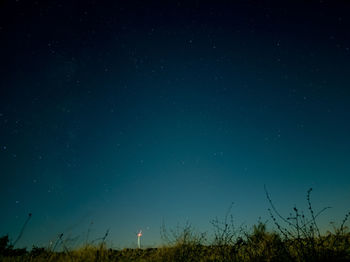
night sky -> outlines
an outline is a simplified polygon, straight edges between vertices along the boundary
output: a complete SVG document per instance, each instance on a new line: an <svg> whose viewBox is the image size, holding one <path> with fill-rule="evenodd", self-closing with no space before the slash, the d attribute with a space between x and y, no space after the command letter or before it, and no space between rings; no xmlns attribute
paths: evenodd
<svg viewBox="0 0 350 262"><path fill-rule="evenodd" d="M108 242L113 247L136 247L136 232L142 228L144 246L160 245L160 228L163 223L170 229L189 221L197 230L211 232L210 220L223 217L233 201L232 213L237 224L249 226L257 222L270 220L264 189L265 184L277 208L286 216L295 205L307 211L306 192L311 186L314 190L312 196L316 210L328 206L333 207L321 216L320 222L326 228L331 221L341 221L350 207L350 4L345 1L310 1L301 4L296 1L282 1L278 4L271 1L143 1L5 1L0 3L0 235L8 234L13 241L17 237L30 212L32 216L17 246L48 245L61 233L70 245L77 245L103 236L109 228Z"/></svg>

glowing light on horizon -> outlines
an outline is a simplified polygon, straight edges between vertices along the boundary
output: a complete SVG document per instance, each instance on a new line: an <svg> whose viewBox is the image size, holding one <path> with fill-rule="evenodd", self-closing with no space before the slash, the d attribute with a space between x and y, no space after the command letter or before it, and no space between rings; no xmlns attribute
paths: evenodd
<svg viewBox="0 0 350 262"><path fill-rule="evenodd" d="M142 231L141 229L137 235L138 239L138 248L141 248L141 241Z"/></svg>

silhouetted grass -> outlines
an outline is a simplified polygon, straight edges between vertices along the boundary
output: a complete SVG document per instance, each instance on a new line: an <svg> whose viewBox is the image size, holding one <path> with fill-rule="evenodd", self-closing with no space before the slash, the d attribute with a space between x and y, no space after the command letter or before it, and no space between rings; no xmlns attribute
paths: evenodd
<svg viewBox="0 0 350 262"><path fill-rule="evenodd" d="M308 206L307 215L294 207L291 215L287 217L282 216L275 207L267 190L265 189L267 198L270 204L269 212L273 222L276 227L276 231L268 231L265 223L259 222L250 229L246 229L242 227L236 228L233 222L233 218L230 214L230 209L222 220L217 218L212 221L214 235L209 241L206 233L197 233L191 225L187 223L184 227L168 230L163 226L161 230L161 236L165 243L163 247L142 249L128 249L116 250L108 248L105 243L109 231L101 238L94 242L87 243L82 247L71 250L66 246L63 234L59 235L56 242L52 248L33 247L30 252L25 249L16 249L7 236L0 237L0 261L7 261L89 261L93 262L104 261L135 261L144 262L148 261L161 262L179 261L208 262L229 262L272 261L294 262L335 261L350 261L350 233L346 226L350 213L346 214L339 227L334 227L332 231L322 234L317 224L317 219L327 208L315 213L311 203L311 195L312 189L308 190L306 198ZM56 250L59 245L62 251Z"/></svg>

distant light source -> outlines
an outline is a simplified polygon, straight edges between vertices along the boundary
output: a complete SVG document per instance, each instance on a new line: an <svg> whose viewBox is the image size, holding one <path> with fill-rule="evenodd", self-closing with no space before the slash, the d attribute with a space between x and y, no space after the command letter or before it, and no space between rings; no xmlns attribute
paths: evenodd
<svg viewBox="0 0 350 262"><path fill-rule="evenodd" d="M138 239L138 248L141 248L141 240L140 240L142 235L142 231L141 229L137 235Z"/></svg>

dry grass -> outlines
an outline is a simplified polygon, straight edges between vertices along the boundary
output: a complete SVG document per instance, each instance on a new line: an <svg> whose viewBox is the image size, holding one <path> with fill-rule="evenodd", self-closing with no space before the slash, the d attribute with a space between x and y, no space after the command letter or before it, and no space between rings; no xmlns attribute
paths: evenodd
<svg viewBox="0 0 350 262"><path fill-rule="evenodd" d="M214 236L210 242L204 233L196 233L191 224L186 224L183 228L169 231L162 227L162 237L166 244L159 248L114 250L107 247L105 241L108 235L108 230L104 237L100 239L99 244L93 245L86 244L83 248L71 250L63 244L63 234L58 238L62 251L56 251L55 247L51 249L35 247L29 252L24 249L17 249L12 246L7 235L0 239L0 261L31 261L35 262L44 261L89 261L93 262L104 261L135 261L144 262L148 261L159 262L177 261L220 262L238 261L242 262L259 261L298 261L312 262L321 261L350 261L350 233L346 226L350 213L346 214L340 226L325 234L321 234L316 221L318 216L326 209L314 213L310 198L311 189L307 192L308 216L302 213L295 207L291 216L285 218L278 212L266 189L266 195L271 207L269 212L277 231L268 231L265 223L260 222L249 230L241 228L236 229L233 223L233 219L229 211L222 221L218 219L213 220Z"/></svg>

